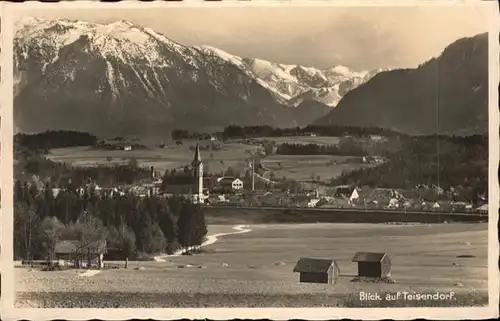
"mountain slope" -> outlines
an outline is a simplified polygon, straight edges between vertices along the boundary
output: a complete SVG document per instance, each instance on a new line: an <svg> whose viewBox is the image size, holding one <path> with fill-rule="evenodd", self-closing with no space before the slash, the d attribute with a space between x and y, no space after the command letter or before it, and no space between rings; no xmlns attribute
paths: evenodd
<svg viewBox="0 0 500 321"><path fill-rule="evenodd" d="M139 27L123 21L105 25L63 20L51 21L36 19L23 19L18 27L14 43L16 80L15 123L24 131L41 131L49 129L67 129L87 131L101 135L122 134L165 134L174 128L200 129L225 126L232 123L244 125L265 124L276 126L288 126L301 125L327 112L326 105L320 113L305 112L280 104L268 90L258 84L251 73L216 54L205 53L201 49L182 46L149 29Z"/></svg>
<svg viewBox="0 0 500 321"><path fill-rule="evenodd" d="M252 125L258 124L285 127L305 125L326 114L329 106L336 105L339 98L336 89L322 89L315 79L326 80L324 86L343 87L344 92L360 84L368 73L350 74L350 70L339 68L345 75L327 78L321 71L294 65L287 73L271 81L256 73L256 60L239 58L212 47L188 47L177 43L152 30L121 21L105 25L78 21L25 18L18 22L14 41L15 61L15 123L21 130L31 132L55 129L88 131L99 135L132 134L165 134L175 127L200 130L218 129L229 124ZM283 98L285 90L278 88L291 79L297 88L296 92L287 99Z"/></svg>
<svg viewBox="0 0 500 321"><path fill-rule="evenodd" d="M438 58L432 59L415 69L401 69L379 73L368 82L349 92L344 96L336 108L327 115L313 122L318 125L378 126L412 134L429 134L438 132L442 134L458 134L485 133L488 129L488 41L487 34L481 34L470 38L463 38L449 45Z"/></svg>

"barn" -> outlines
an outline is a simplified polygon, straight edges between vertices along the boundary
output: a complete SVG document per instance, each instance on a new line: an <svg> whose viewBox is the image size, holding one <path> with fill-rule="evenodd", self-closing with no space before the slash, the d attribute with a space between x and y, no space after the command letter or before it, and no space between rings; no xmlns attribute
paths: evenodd
<svg viewBox="0 0 500 321"><path fill-rule="evenodd" d="M59 265L66 265L80 267L84 266L90 268L91 266L95 266L99 268L103 268L103 256L107 249L107 245L105 240L98 240L87 244L85 251L78 240L61 240L56 243L54 251L55 258Z"/></svg>
<svg viewBox="0 0 500 321"><path fill-rule="evenodd" d="M340 270L337 264L334 260L324 259L300 258L294 268L293 272L300 273L300 283L320 283L335 284L339 277Z"/></svg>
<svg viewBox="0 0 500 321"><path fill-rule="evenodd" d="M391 262L390 258L386 253L364 252L357 252L352 259L352 262L358 262L358 277L365 277L384 278L389 276L391 271Z"/></svg>

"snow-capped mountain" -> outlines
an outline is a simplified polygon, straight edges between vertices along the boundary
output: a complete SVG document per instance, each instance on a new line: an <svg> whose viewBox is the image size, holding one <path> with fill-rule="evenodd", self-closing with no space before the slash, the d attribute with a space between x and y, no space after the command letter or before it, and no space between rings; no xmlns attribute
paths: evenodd
<svg viewBox="0 0 500 321"><path fill-rule="evenodd" d="M280 64L258 59L251 58L242 60L258 79L260 83L274 93L279 101L292 106L296 106L306 99L315 100L331 107L335 107L343 96L349 91L366 82L379 72L384 71L383 69L371 71L355 72L344 66L337 66L324 70L297 65L288 65Z"/></svg>
<svg viewBox="0 0 500 321"><path fill-rule="evenodd" d="M259 83L273 94L279 102L291 106L297 106L305 100L314 100L322 103L330 107L335 107L343 96L349 91L368 81L379 72L390 70L388 68L369 71L355 72L344 66L337 66L324 70L298 65L286 65L255 58L243 58L236 56L214 47L206 46L195 47L204 53L218 56L223 59L231 62L243 70L249 70Z"/></svg>
<svg viewBox="0 0 500 321"><path fill-rule="evenodd" d="M24 18L17 22L14 42L15 60L15 122L23 131L38 131L50 129L73 129L100 133L139 134L147 132L164 134L174 128L218 128L232 124L251 125L262 124L287 127L308 124L329 111L328 106L335 106L342 95L363 82L369 73L355 73L344 67L335 67L325 71L299 66L286 66L255 59L241 58L212 47L192 47L181 45L154 31L125 21L103 24L79 21Z"/></svg>

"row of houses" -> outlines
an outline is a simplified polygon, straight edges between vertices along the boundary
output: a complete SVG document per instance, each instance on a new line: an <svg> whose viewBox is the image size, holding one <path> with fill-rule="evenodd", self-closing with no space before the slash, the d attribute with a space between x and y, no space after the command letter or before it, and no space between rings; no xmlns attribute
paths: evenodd
<svg viewBox="0 0 500 321"><path fill-rule="evenodd" d="M394 189L375 188L371 189L367 188L365 189L345 185L336 187L332 197L324 197L325 202L320 206L326 208L331 207L335 208L356 207L360 207L368 209L410 209L427 211L432 210L459 211L474 211L486 213L488 206L485 198L481 199L480 204L475 208L471 202L439 200L433 201L428 201L421 199L413 199L409 196L405 195L405 191Z"/></svg>

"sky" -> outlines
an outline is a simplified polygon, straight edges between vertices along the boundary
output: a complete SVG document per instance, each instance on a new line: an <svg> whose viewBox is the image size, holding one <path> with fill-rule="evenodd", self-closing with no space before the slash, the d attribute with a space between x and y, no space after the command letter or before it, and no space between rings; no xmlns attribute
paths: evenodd
<svg viewBox="0 0 500 321"><path fill-rule="evenodd" d="M254 7L239 8L231 7L206 8L194 7L178 7L146 9L51 9L24 10L23 15L45 18L62 18L107 23L119 20L126 20L145 27L149 27L184 45L209 45L239 56L257 58L288 64L298 64L325 69L340 64L357 71L381 68L413 68L434 56L438 56L447 45L460 38L488 31L487 20L483 12L473 6L421 7Z"/></svg>

